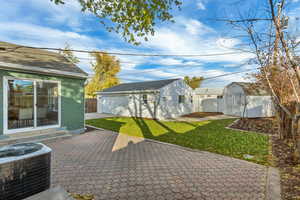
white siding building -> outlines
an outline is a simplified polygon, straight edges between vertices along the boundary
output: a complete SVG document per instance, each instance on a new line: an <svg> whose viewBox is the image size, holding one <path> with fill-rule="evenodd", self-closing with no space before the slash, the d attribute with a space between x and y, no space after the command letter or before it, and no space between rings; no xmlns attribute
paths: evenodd
<svg viewBox="0 0 300 200"><path fill-rule="evenodd" d="M270 117L274 116L274 108L271 96L265 90L254 87L252 83L238 82L233 82L225 87L223 95L223 100L224 104L223 113L227 115L252 118L261 117Z"/></svg>
<svg viewBox="0 0 300 200"><path fill-rule="evenodd" d="M148 118L160 119L175 118L185 114L190 114L193 110L192 97L193 91L182 79L171 79L169 80L151 81L145 82L127 83L118 85L97 93L98 107L98 113L107 113L122 116L130 116Z"/></svg>
<svg viewBox="0 0 300 200"><path fill-rule="evenodd" d="M194 112L222 112L223 110L223 102L222 100L223 88L198 88L194 90L193 100L194 104Z"/></svg>

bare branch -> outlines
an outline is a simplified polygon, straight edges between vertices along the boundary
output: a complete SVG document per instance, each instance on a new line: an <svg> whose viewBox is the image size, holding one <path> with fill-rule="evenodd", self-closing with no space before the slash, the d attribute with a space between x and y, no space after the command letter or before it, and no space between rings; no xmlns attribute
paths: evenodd
<svg viewBox="0 0 300 200"><path fill-rule="evenodd" d="M250 18L248 19L241 19L237 20L229 19L214 19L217 21L221 21L231 23L238 23L251 22L266 21L272 21L272 18Z"/></svg>

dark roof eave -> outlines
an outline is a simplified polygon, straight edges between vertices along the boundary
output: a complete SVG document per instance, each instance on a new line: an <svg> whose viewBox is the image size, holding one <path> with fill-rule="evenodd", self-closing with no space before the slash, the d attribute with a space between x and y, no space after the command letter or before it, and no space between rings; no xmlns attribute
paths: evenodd
<svg viewBox="0 0 300 200"><path fill-rule="evenodd" d="M173 82L181 79L167 79L165 80L149 81L139 82L125 83L121 84L111 87L99 92L105 92L109 93L116 92L118 93L123 92L136 91L155 90L159 90L167 85L168 85Z"/></svg>
<svg viewBox="0 0 300 200"><path fill-rule="evenodd" d="M78 78L83 79L87 79L88 77L89 76L85 73L80 73L64 71L61 71L53 69L48 69L40 67L34 67L23 65L12 63L0 62L0 69L7 70L12 70L32 73L45 74L62 76Z"/></svg>
<svg viewBox="0 0 300 200"><path fill-rule="evenodd" d="M234 85L234 84L238 85L243 88L244 91L247 96L271 96L271 93L270 95L267 91L261 90L260 92L254 91L249 91L249 87L248 89L247 86L244 84L251 84L253 83L245 82L233 82L228 85L229 86Z"/></svg>
<svg viewBox="0 0 300 200"><path fill-rule="evenodd" d="M126 91L122 91L106 92L96 92L94 93L100 95L113 94L131 94L146 93L157 93L161 91L158 89L156 90L136 90Z"/></svg>

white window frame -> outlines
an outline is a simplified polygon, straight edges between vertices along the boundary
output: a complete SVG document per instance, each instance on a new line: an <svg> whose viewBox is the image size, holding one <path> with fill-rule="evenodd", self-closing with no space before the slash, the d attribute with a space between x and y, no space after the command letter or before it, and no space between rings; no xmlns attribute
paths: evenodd
<svg viewBox="0 0 300 200"><path fill-rule="evenodd" d="M47 80L31 78L22 78L18 77L4 76L3 79L3 134L10 134L22 132L40 130L52 128L57 128L61 127L61 81L51 80ZM7 86L8 80L17 80L32 81L34 86L34 107L33 105L34 113L34 126L32 127L21 128L15 129L8 129L8 101L8 84ZM55 125L37 126L36 121L37 123L37 110L36 106L37 100L36 86L36 82L40 82L57 83L58 85L58 124Z"/></svg>

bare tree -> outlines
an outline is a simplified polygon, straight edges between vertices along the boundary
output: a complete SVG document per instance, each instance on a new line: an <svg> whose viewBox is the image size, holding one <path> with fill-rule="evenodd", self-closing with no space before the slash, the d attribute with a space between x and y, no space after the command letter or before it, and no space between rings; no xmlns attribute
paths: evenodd
<svg viewBox="0 0 300 200"><path fill-rule="evenodd" d="M300 69L299 60L296 53L297 48L299 44L293 35L289 34L288 28L289 18L283 13L287 7L287 2L284 0L265 0L265 7L260 10L259 17L255 16L251 18L240 15L235 19L226 19L224 20L236 28L246 33L250 46L255 53L256 54L255 63L260 66L259 72L254 75L256 77L259 87L263 87L271 93L276 109L276 115L279 125L279 134L280 138L288 142L292 143L292 147L294 151L294 160L299 162L299 147L297 148L299 141L298 125L300 116L300 102L299 97L300 87Z"/></svg>
<svg viewBox="0 0 300 200"><path fill-rule="evenodd" d="M243 102L241 98L242 103L241 101L243 108L242 119L245 119L245 116L247 108L249 101L248 103L247 95L244 95L244 99ZM242 95L241 96L242 98Z"/></svg>

